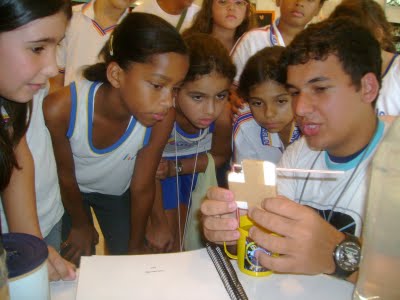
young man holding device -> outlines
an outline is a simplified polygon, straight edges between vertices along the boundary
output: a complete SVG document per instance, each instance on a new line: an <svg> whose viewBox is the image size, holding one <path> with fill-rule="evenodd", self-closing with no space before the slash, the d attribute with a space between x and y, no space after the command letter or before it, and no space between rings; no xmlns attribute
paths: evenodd
<svg viewBox="0 0 400 300"><path fill-rule="evenodd" d="M278 174L278 197L265 199L259 208L250 208L249 215L258 225L278 234L280 236L268 235L255 226L250 231L250 237L260 246L281 255L276 258L263 253L258 256L260 263L267 268L280 272L310 274L324 273L354 281L360 257L360 240L368 183L368 166L390 123L376 118L374 104L379 92L381 62L379 44L368 31L343 18L311 25L296 37L284 52L281 62L286 68L285 81L293 98L293 111L304 136L286 150L278 167L307 169L342 170L344 174L304 174L284 173ZM202 205L204 235L209 241L234 243L239 236L237 219L232 214L237 208L233 194L226 190L215 188L208 190L208 197Z"/></svg>

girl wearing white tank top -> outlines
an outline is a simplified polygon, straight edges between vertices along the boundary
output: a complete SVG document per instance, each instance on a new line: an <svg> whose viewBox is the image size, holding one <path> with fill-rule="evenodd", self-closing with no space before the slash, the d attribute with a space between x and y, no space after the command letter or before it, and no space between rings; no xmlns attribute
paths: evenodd
<svg viewBox="0 0 400 300"><path fill-rule="evenodd" d="M155 187L155 174L164 147L173 125L174 113L171 109L175 93L187 71L188 61L186 46L180 36L172 26L157 16L143 13L135 13L127 16L116 28L100 54L103 62L87 68L84 72L85 80L77 82L75 86L67 87L49 95L44 104L44 111L46 123L51 133L58 169L62 198L66 211L64 226L68 229L65 233L65 241L62 246L64 257L78 264L81 255L91 255L99 237L93 225L89 208L93 208L105 238L107 248L111 254L145 253L144 240L145 225L153 203Z"/></svg>

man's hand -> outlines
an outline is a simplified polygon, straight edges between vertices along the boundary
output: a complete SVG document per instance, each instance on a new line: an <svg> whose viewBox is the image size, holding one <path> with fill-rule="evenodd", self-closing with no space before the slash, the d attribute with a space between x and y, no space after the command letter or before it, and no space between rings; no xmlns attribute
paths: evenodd
<svg viewBox="0 0 400 300"><path fill-rule="evenodd" d="M314 274L325 273L329 274L333 272L335 268L332 254L335 247L344 237L344 234L340 232L330 224L321 218L313 209L299 204L282 196L265 199L261 205L262 209L258 208L250 208L249 215L258 225L278 234L280 236L276 236L266 233L255 226L250 229L250 237L260 246L272 252L281 254L276 258L260 252L258 258L261 264L267 268L280 272L291 273Z"/></svg>

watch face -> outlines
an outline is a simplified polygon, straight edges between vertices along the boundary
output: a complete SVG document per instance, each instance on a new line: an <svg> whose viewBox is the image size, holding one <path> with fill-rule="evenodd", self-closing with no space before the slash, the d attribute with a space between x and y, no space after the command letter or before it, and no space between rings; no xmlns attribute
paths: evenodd
<svg viewBox="0 0 400 300"><path fill-rule="evenodd" d="M343 270L352 272L357 270L360 262L361 250L360 246L356 243L351 241L346 241L341 244L337 249L336 254L335 252L335 257L337 265Z"/></svg>

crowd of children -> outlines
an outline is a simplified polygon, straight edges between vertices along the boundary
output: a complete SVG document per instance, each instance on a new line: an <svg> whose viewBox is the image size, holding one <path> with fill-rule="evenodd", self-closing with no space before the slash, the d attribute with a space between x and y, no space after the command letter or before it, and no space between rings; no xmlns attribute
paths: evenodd
<svg viewBox="0 0 400 300"><path fill-rule="evenodd" d="M364 215L368 165L392 120L381 115L399 115L400 109L396 94L400 89L399 70L400 62L391 38L390 26L380 5L372 0L343 0L326 20L308 26L326 0L279 0L280 18L267 26L256 29L253 4L248 0L203 0L201 8L189 0L148 0L134 9L130 8L134 1L96 0L72 7L70 0L44 0L40 1L0 0L0 79L0 145L1 231L30 233L44 239L49 247L49 273L51 279L73 280L81 255L92 255L100 237L94 225L91 208L97 218L110 255L182 251L193 191L196 187L198 174L205 172L210 162L218 168L247 159L267 160L287 168L342 170L343 176L326 176L279 174L277 197L264 200L260 208L251 208L249 214L259 225L277 233L275 237L255 228L250 231L251 237L260 245L282 255L277 258L262 254L258 257L264 266L282 272L313 274L326 273L353 280L356 273L339 271L332 256L335 246L351 235L360 237ZM212 242L234 244L238 238L237 219L230 217L236 209L233 193L220 187L211 187L202 204L202 235ZM240 96L244 103L235 103L235 95Z"/></svg>

